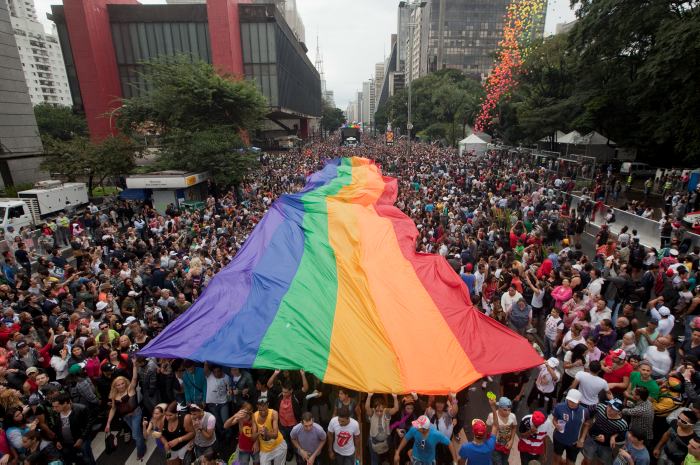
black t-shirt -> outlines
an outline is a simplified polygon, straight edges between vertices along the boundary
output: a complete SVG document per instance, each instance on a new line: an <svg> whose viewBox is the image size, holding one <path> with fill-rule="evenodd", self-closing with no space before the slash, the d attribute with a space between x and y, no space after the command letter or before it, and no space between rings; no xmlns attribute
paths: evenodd
<svg viewBox="0 0 700 465"><path fill-rule="evenodd" d="M23 264L30 263L29 255L27 251L22 249L19 249L15 251L15 257L18 263Z"/></svg>
<svg viewBox="0 0 700 465"><path fill-rule="evenodd" d="M527 384L529 377L527 371L506 373L501 376L501 384L503 388L503 395L510 399L514 399L521 391L523 385Z"/></svg>

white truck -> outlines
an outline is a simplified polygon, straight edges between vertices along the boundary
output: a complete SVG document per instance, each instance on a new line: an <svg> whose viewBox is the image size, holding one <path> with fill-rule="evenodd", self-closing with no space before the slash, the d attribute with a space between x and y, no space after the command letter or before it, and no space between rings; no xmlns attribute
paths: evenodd
<svg viewBox="0 0 700 465"><path fill-rule="evenodd" d="M88 191L85 183L64 183L60 181L51 180L36 182L33 189L18 192L18 198L0 198L0 228L7 233L9 225L13 227L15 234L21 227L39 225L44 218L57 214L61 211L72 210L88 203Z"/></svg>

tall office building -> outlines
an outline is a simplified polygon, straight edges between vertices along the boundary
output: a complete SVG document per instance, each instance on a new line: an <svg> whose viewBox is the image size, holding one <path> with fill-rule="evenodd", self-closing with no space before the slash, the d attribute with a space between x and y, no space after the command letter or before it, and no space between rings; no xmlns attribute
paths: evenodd
<svg viewBox="0 0 700 465"><path fill-rule="evenodd" d="M399 6L397 16L397 40L396 44L397 50L397 61L396 70L400 72L404 72L407 61L407 45L409 30L409 10Z"/></svg>
<svg viewBox="0 0 700 465"><path fill-rule="evenodd" d="M379 102L383 84L384 84L385 74L385 63L376 63L375 66L374 82L375 86L375 92L374 96L375 104ZM376 111L376 104L375 109Z"/></svg>
<svg viewBox="0 0 700 465"><path fill-rule="evenodd" d="M32 104L47 103L58 105L72 105L72 100L60 45L55 34L46 33L42 25L38 20L33 0L8 0L10 18Z"/></svg>
<svg viewBox="0 0 700 465"><path fill-rule="evenodd" d="M364 113L364 96L362 91L358 91L357 94L356 105L357 103L356 114L355 112L356 116L355 122L362 122L363 117Z"/></svg>
<svg viewBox="0 0 700 465"><path fill-rule="evenodd" d="M466 74L481 79L488 75L493 66L495 53L502 38L504 19L510 0L428 0L424 8L417 8L414 13L416 22L421 26L414 28L414 52L419 52L421 58L414 57L414 79L435 71L448 68L460 70ZM544 33L544 14L534 28L532 36L541 37Z"/></svg>
<svg viewBox="0 0 700 465"><path fill-rule="evenodd" d="M369 130L372 126L374 121L375 103L375 84L373 79L371 79L362 83L363 88L362 95L363 99L362 106L362 120L365 130Z"/></svg>
<svg viewBox="0 0 700 465"><path fill-rule="evenodd" d="M35 181L47 175L39 169L43 150L29 93L16 43L7 3L0 0L0 187Z"/></svg>

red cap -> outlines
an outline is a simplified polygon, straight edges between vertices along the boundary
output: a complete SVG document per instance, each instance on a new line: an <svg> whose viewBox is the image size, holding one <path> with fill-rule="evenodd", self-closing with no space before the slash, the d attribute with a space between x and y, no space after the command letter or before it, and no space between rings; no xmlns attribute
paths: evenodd
<svg viewBox="0 0 700 465"><path fill-rule="evenodd" d="M473 269L473 264L471 263L467 263L465 266L465 271L472 271Z"/></svg>
<svg viewBox="0 0 700 465"><path fill-rule="evenodd" d="M475 437L481 438L485 436L487 431L487 427L484 421L479 419L474 419L472 422L472 430Z"/></svg>
<svg viewBox="0 0 700 465"><path fill-rule="evenodd" d="M669 268L666 273L668 277L673 277L675 273L673 269Z"/></svg>
<svg viewBox="0 0 700 465"><path fill-rule="evenodd" d="M534 426L538 426L542 425L546 421L546 417L544 415L541 411L535 411L532 415L532 422Z"/></svg>

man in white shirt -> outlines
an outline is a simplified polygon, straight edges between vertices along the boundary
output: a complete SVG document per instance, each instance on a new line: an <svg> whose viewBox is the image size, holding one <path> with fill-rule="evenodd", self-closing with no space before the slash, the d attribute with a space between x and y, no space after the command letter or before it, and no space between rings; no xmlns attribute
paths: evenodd
<svg viewBox="0 0 700 465"><path fill-rule="evenodd" d="M652 376L655 378L661 378L666 376L672 368L672 360L667 349L671 342L670 336L659 336L656 340L654 344L649 346L644 354L643 358L648 361L649 361L652 367Z"/></svg>
<svg viewBox="0 0 700 465"><path fill-rule="evenodd" d="M502 295L501 300L501 307L505 313L510 313L511 310L514 304L524 297L512 286L510 286L507 292Z"/></svg>
<svg viewBox="0 0 700 465"><path fill-rule="evenodd" d="M355 419L351 418L347 406L342 406L338 409L337 416L331 419L328 426L328 432L329 458L338 465L353 465L361 453L360 434L360 429L359 424Z"/></svg>
<svg viewBox="0 0 700 465"><path fill-rule="evenodd" d="M601 363L595 360L590 362L589 367L589 371L581 371L577 373L571 387L573 389L578 389L581 394L581 405L588 407L599 404L599 393L608 391L608 384L604 379L599 376L601 369Z"/></svg>
<svg viewBox="0 0 700 465"><path fill-rule="evenodd" d="M604 279L601 277L600 272L596 269L592 269L590 273L591 277L591 280L587 287L588 293L591 298L595 298L601 295L602 287L604 283Z"/></svg>
<svg viewBox="0 0 700 465"><path fill-rule="evenodd" d="M662 306L657 310L656 308L652 308L650 312L651 317L659 320L658 326L659 336L668 336L672 331L674 327L675 323L675 317L671 313L670 309L666 306Z"/></svg>
<svg viewBox="0 0 700 465"><path fill-rule="evenodd" d="M590 315L591 321L590 323L591 327L597 326L602 320L607 319L611 319L612 311L607 307L606 302L601 296L596 302L594 308L590 310Z"/></svg>
<svg viewBox="0 0 700 465"><path fill-rule="evenodd" d="M205 364L204 367L204 373L207 381L206 396L205 401L207 405L207 410L215 416L217 437L224 439L224 430L223 425L230 415L230 411L228 399L228 394L233 386L230 375L223 372L222 366Z"/></svg>

